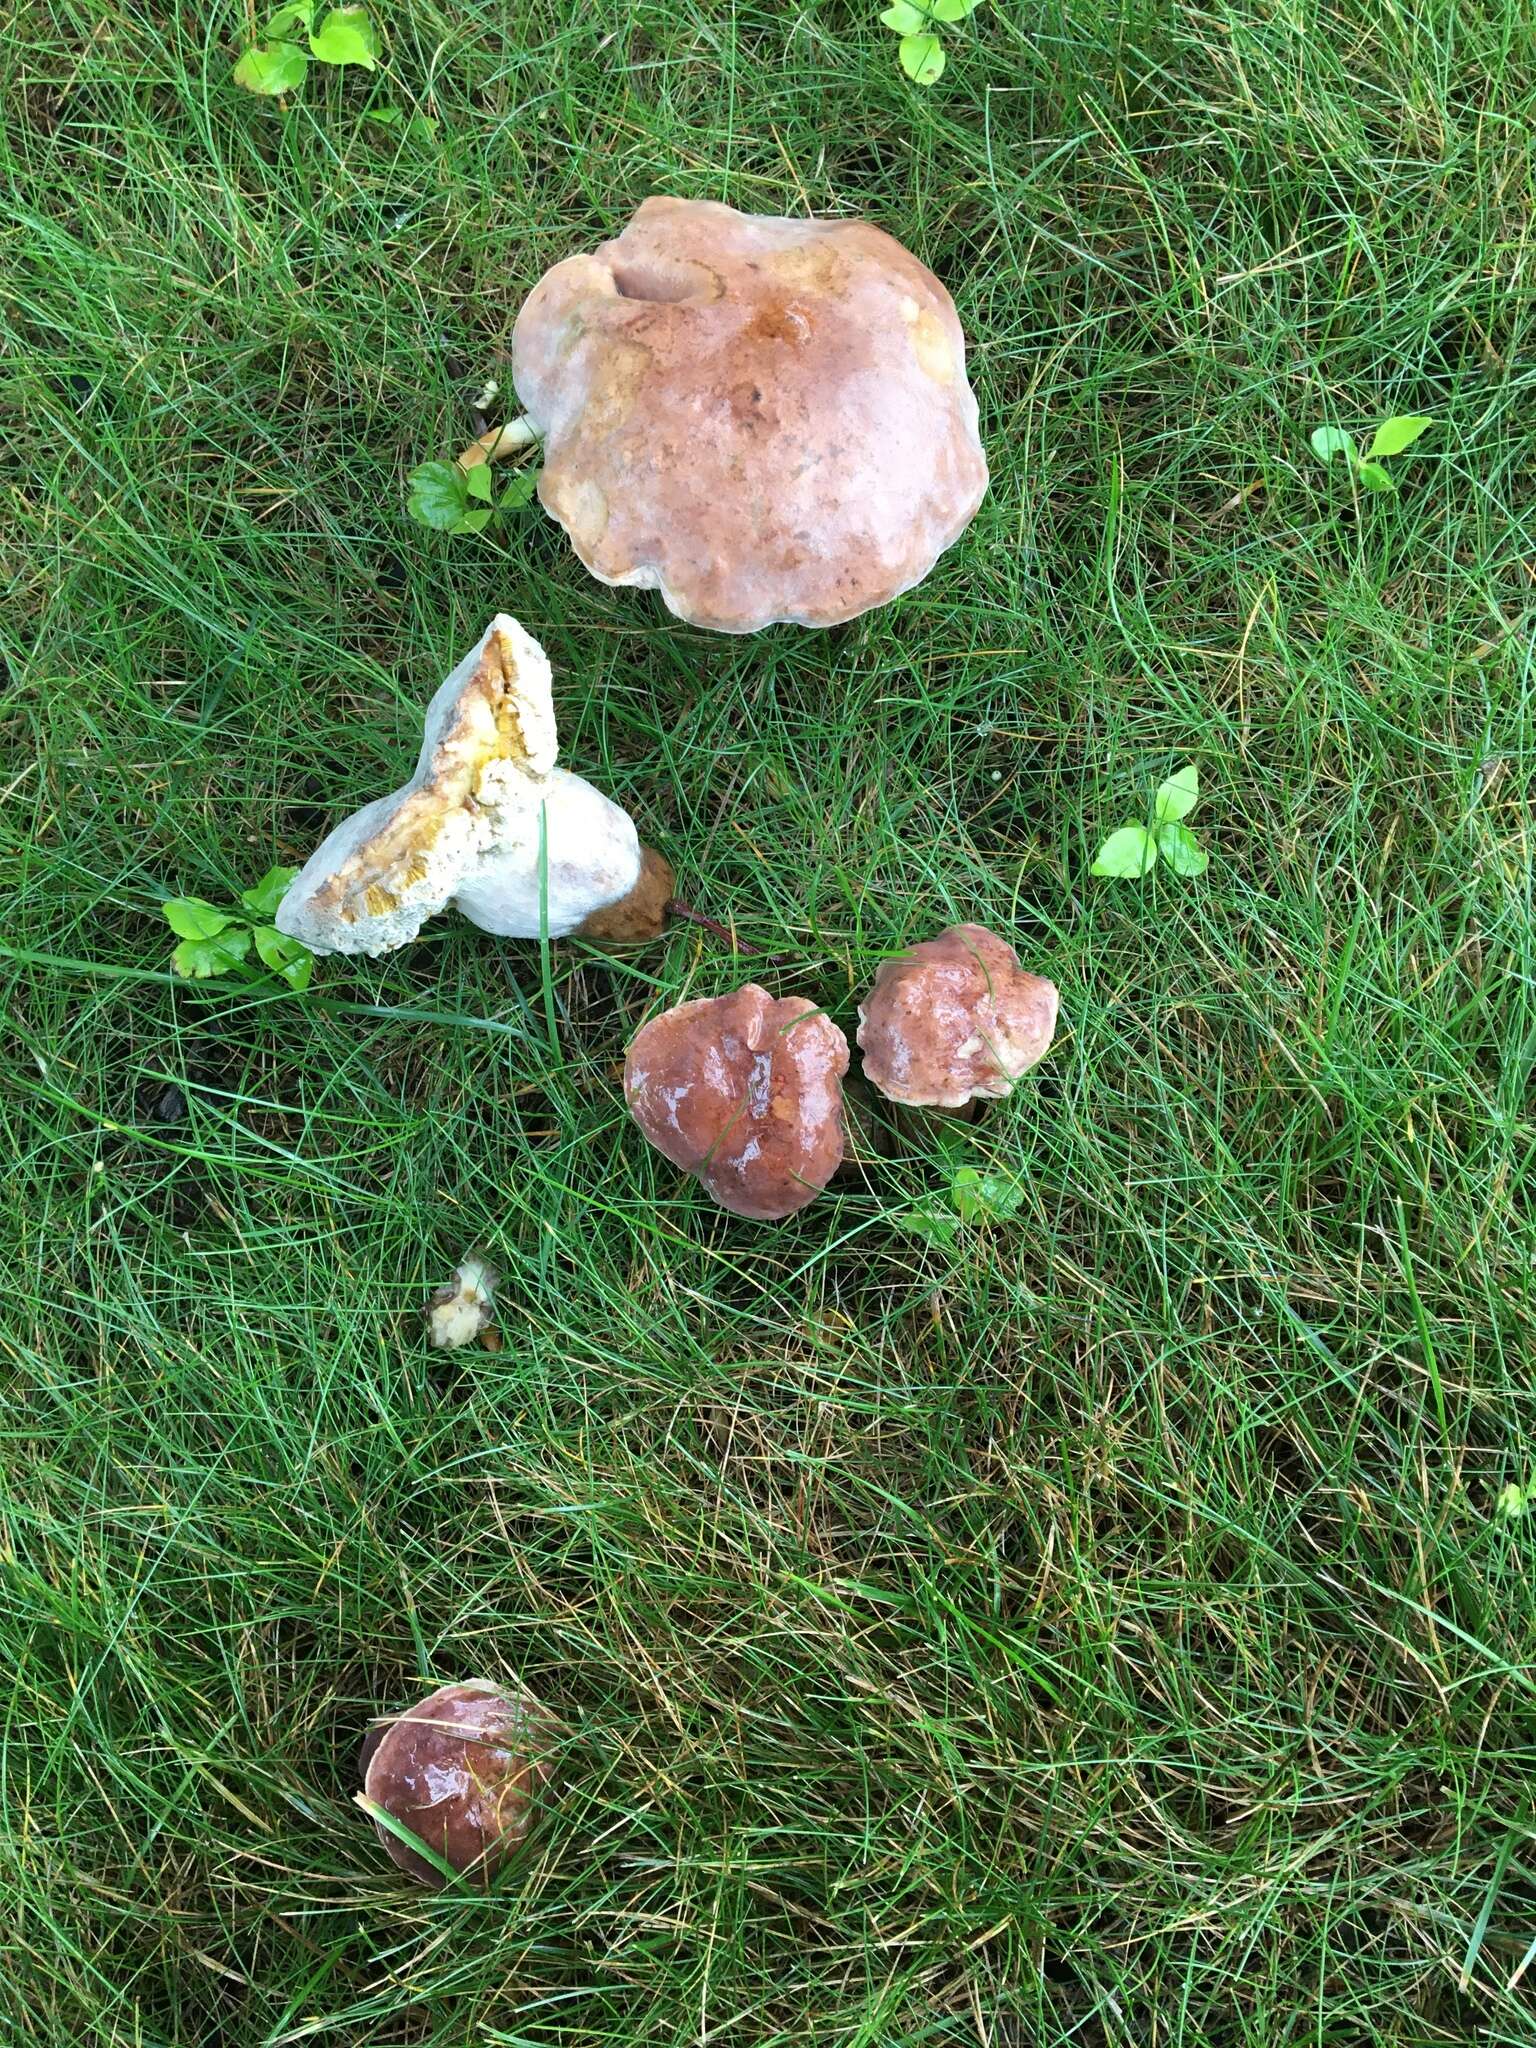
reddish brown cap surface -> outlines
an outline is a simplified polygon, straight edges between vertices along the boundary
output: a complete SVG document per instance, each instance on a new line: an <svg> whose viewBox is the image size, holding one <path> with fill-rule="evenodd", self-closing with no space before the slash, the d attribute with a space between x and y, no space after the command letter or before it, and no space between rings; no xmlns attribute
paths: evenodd
<svg viewBox="0 0 1536 2048"><path fill-rule="evenodd" d="M860 1008L857 1041L863 1053L865 1075L889 1099L913 1106L960 1108L974 1099L1006 1097L1015 1081L1044 1055L1052 1040L1058 1012L1058 992L1052 983L1023 971L1013 947L979 924L957 925L881 964L873 989Z"/></svg>
<svg viewBox="0 0 1536 2048"><path fill-rule="evenodd" d="M534 1800L550 1776L554 1721L529 1695L510 1692L486 1679L446 1685L366 1740L363 1755L365 1794L459 1870L484 1880L527 1834ZM375 1820L378 1833L392 1859L419 1882L437 1888L442 1874Z"/></svg>
<svg viewBox="0 0 1536 2048"><path fill-rule="evenodd" d="M537 284L519 314L514 335L514 376L520 402L545 435L540 497L590 571L604 582L658 589L675 615L717 631L752 632L779 620L820 627L849 619L915 585L972 519L988 483L960 327L949 293L919 260L872 223L746 215L713 201L648 198L617 239L560 263Z"/></svg>
<svg viewBox="0 0 1536 2048"><path fill-rule="evenodd" d="M841 1162L843 1147L841 1080L851 1057L845 1035L809 1001L795 996L778 1000L751 983L729 995L680 1004L642 1026L627 1051L624 1082L627 1105L647 1138L670 1160L696 1175L716 1201L737 1215L760 1220L782 1219L802 1208L820 1193Z"/></svg>

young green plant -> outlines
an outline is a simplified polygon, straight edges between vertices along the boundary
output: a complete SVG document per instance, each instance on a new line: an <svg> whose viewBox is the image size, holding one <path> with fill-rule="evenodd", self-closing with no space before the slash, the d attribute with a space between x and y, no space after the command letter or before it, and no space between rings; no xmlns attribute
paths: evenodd
<svg viewBox="0 0 1536 2048"><path fill-rule="evenodd" d="M234 82L255 95L277 97L298 90L304 83L311 60L334 67L354 65L370 71L375 68L379 46L376 24L363 6L330 7L316 26L316 0L290 0L269 17L263 39L247 49L234 66Z"/></svg>
<svg viewBox="0 0 1536 2048"><path fill-rule="evenodd" d="M491 464L483 458L467 466L461 459L425 461L409 474L408 514L420 525L447 534L480 533L496 512L510 512L531 503L541 472L536 465L515 470L498 499L493 496Z"/></svg>
<svg viewBox="0 0 1536 2048"><path fill-rule="evenodd" d="M1187 764L1158 787L1148 823L1126 823L1109 835L1101 845L1089 872L1097 877L1139 879L1151 871L1161 856L1179 876L1198 877L1208 867L1208 855L1193 832L1184 822L1198 802L1198 773L1195 764Z"/></svg>
<svg viewBox="0 0 1536 2048"><path fill-rule="evenodd" d="M259 961L297 993L309 986L315 957L303 944L278 931L272 921L283 895L299 870L291 867L273 867L257 884L241 893L238 908L221 909L198 898L173 898L161 905L165 919L180 941L171 954L172 968L181 977L202 980L228 975L240 967L254 946Z"/></svg>
<svg viewBox="0 0 1536 2048"><path fill-rule="evenodd" d="M925 86L934 84L945 70L946 52L938 28L965 20L981 4L981 0L899 0L880 14L880 21L899 36L898 58L904 73L916 83Z"/></svg>
<svg viewBox="0 0 1536 2048"><path fill-rule="evenodd" d="M948 1188L927 1202L904 1212L896 1219L899 1228L943 1248L954 1243L962 1226L1004 1222L1013 1216L1022 1204L1024 1189L1016 1180L966 1164L953 1167Z"/></svg>
<svg viewBox="0 0 1536 2048"><path fill-rule="evenodd" d="M1370 491L1384 494L1394 492L1398 486L1383 465L1384 461L1407 451L1435 421L1429 416L1406 415L1388 418L1377 427L1363 456L1353 435L1343 429L1321 424L1310 435L1310 444L1314 453L1325 463L1330 464L1341 454L1360 483Z"/></svg>

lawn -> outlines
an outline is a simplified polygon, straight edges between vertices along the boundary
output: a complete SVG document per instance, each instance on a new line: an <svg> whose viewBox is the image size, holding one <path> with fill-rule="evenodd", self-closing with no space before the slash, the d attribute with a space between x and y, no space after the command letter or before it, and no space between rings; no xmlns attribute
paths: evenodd
<svg viewBox="0 0 1536 2048"><path fill-rule="evenodd" d="M0 2037L61 2048L684 2048L1135 2048L1536 2042L1536 1603L1531 1222L1533 628L1536 624L1536 52L1511 0L999 0L953 31L937 86L905 80L878 5L396 5L378 75L320 70L280 108L231 85L243 11L22 0L0 43L3 513L4 1203ZM650 594L599 587L536 510L476 538L431 535L405 517L407 470L461 446L532 282L657 191L880 221L947 281L966 327L994 483L979 518L918 591L846 628L732 639L680 626ZM426 696L499 608L550 650L566 760L624 802L740 952L695 925L638 954L496 941L451 918L383 962L325 961L302 999L269 978L179 983L159 903L244 886L409 769ZM1050 1058L963 1140L970 1163L1023 1183L1019 1212L932 1245L903 1225L947 1171L930 1135L778 1227L732 1221L639 1140L617 1085L624 1042L651 1008L754 980L824 1001L846 1029L881 957L959 917L995 925L1063 995ZM533 1843L488 1897L416 1891L351 1802L367 1720L444 1679L518 1676L562 1718L559 1784ZM1183 761L1199 764L1208 874L1093 881L1094 848ZM477 1241L505 1267L501 1351L429 1352L419 1305ZM1435 419L1380 497L1312 454L1313 426Z"/></svg>

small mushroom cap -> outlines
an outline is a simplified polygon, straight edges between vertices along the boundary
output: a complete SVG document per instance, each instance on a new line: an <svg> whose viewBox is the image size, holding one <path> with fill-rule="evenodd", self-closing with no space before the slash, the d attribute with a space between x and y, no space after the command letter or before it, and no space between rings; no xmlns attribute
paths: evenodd
<svg viewBox="0 0 1536 2048"><path fill-rule="evenodd" d="M1060 997L1053 983L1022 970L1015 950L994 932L975 924L961 924L882 963L871 992L860 1007L857 1037L867 1078L889 1099L912 1106L958 1109L975 1099L1006 1097L1016 1080L1046 1053L1054 1034Z"/></svg>
<svg viewBox="0 0 1536 2048"><path fill-rule="evenodd" d="M775 1221L797 1212L821 1192L841 1161L843 1149L841 1080L851 1057L845 1036L814 1004L799 996L775 1000L761 987L751 983L728 995L682 1003L646 1023L630 1043L623 1082L628 1106L647 1139L676 1164L693 1173L721 1206L742 1217Z"/></svg>
<svg viewBox="0 0 1536 2048"><path fill-rule="evenodd" d="M551 1778L554 1720L527 1692L513 1692L487 1679L445 1685L366 1739L362 1758L365 1794L442 1856L456 1870L484 1880L520 1844L529 1829L535 1798ZM418 1882L437 1888L444 1880L431 1864L375 1820L379 1836L393 1860Z"/></svg>
<svg viewBox="0 0 1536 2048"><path fill-rule="evenodd" d="M671 612L693 624L741 634L781 621L821 627L850 619L916 585L972 519L988 483L960 327L949 293L920 261L874 224L747 215L709 200L647 199L617 239L559 264L537 284L520 312L514 335L514 376L521 404L546 435L540 497L590 571L605 583L658 589Z"/></svg>
<svg viewBox="0 0 1536 2048"><path fill-rule="evenodd" d="M557 744L550 667L542 649L512 618L500 614L437 690L425 714L423 742L415 773L402 788L365 806L334 829L291 884L276 912L277 927L318 953L381 955L405 943L450 903L481 928L504 937L566 936L625 901L643 880L643 852L629 816L586 781L555 766Z"/></svg>

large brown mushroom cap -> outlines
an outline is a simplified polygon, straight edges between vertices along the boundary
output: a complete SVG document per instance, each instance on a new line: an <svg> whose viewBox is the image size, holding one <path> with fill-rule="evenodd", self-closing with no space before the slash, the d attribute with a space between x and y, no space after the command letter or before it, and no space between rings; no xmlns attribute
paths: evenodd
<svg viewBox="0 0 1536 2048"><path fill-rule="evenodd" d="M948 292L921 262L875 225L744 215L720 203L649 198L615 241L556 265L533 289L515 324L514 376L521 404L546 438L540 496L589 570L603 582L659 589L669 609L689 622L727 632L752 632L774 622L833 625L893 598L919 581L974 516L988 481L959 323Z"/></svg>
<svg viewBox="0 0 1536 2048"><path fill-rule="evenodd" d="M487 1679L444 1685L419 1704L370 1736L363 1755L365 1797L401 1822L456 1869L483 1881L522 1841L531 1822L534 1798L550 1777L554 1721L527 1693L513 1693ZM443 1881L439 1871L376 1820L376 1830L393 1860L419 1882L437 1888Z"/></svg>
<svg viewBox="0 0 1536 2048"><path fill-rule="evenodd" d="M882 963L869 996L860 1007L857 1041L863 1053L865 1076L889 1099L912 1106L957 1109L977 1098L1006 1097L1016 1080L1045 1054L1053 1038L1058 1010L1058 991L1052 983L1022 970L1014 949L993 932L976 924L961 924Z"/></svg>
<svg viewBox="0 0 1536 2048"><path fill-rule="evenodd" d="M695 1174L718 1203L738 1215L759 1220L777 1220L800 1210L820 1193L841 1162L843 1147L841 1080L851 1056L844 1033L804 997L775 998L751 983L729 995L683 1003L651 1020L636 1034L627 1052L624 1079L626 1102L644 1134L669 1160Z"/></svg>

